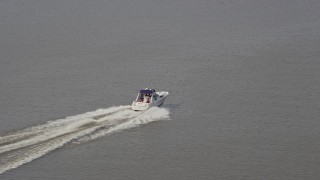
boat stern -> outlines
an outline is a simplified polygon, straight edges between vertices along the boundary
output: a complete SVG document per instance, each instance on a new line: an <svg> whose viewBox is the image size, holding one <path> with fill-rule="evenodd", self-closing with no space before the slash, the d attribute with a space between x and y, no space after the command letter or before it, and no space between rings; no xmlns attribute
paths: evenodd
<svg viewBox="0 0 320 180"><path fill-rule="evenodd" d="M150 104L149 103L139 102L134 101L132 104L132 110L138 111L147 110L149 108Z"/></svg>

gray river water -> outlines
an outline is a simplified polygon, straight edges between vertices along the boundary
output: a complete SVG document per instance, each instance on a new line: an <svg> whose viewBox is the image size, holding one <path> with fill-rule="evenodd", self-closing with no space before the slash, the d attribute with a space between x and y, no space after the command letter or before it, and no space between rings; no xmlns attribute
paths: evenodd
<svg viewBox="0 0 320 180"><path fill-rule="evenodd" d="M86 1L66 0L45 1L25 0L1 0L0 8L0 179L6 180L19 179L67 179L71 180L128 179L310 179L320 179L320 50L320 2L315 0L304 1L276 0L261 1L249 0L205 0L201 1L185 0L162 1L128 0L119 1L107 0ZM130 111L130 104L140 89L150 87L160 91L169 91L170 94L161 108L155 108L145 114Z"/></svg>

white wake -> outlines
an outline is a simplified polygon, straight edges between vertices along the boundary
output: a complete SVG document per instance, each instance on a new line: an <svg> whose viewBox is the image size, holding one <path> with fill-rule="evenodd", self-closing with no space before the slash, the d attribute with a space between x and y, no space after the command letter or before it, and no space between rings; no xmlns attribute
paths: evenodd
<svg viewBox="0 0 320 180"><path fill-rule="evenodd" d="M165 108L153 107L144 112L138 111L132 111L129 106L117 106L104 109L99 109L95 111L52 121L15 132L9 133L3 136L0 136L0 174L24 164L42 156L70 142L80 143L89 141L112 133L117 132L151 122L161 120L169 120L169 110Z"/></svg>

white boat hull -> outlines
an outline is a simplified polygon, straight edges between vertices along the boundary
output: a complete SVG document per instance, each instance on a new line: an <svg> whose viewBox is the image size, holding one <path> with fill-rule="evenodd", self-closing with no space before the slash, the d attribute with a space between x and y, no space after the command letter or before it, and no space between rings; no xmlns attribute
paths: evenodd
<svg viewBox="0 0 320 180"><path fill-rule="evenodd" d="M162 105L164 102L164 101L168 95L170 93L166 92L162 91L163 92L156 92L157 96L158 95L157 97L153 97L151 101L151 102L148 103L144 102L133 101L132 105L132 109L137 111L141 111L149 109L151 107L157 106L157 107Z"/></svg>

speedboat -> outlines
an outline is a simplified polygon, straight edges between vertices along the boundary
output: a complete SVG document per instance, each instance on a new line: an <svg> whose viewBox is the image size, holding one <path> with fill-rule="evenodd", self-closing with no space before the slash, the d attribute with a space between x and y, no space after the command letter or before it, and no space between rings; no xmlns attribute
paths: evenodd
<svg viewBox="0 0 320 180"><path fill-rule="evenodd" d="M161 106L164 102L165 98L167 97L169 93L164 91L157 92L153 89L147 88L146 89L140 90L140 91L136 99L136 100L133 101L132 106L132 110L139 111L146 110L154 106Z"/></svg>

